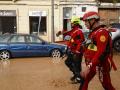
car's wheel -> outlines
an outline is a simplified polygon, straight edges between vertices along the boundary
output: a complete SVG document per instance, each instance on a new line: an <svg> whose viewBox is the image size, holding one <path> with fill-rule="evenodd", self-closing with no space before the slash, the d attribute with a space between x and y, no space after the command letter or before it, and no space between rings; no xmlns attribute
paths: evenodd
<svg viewBox="0 0 120 90"><path fill-rule="evenodd" d="M113 46L116 51L120 52L120 38L116 40L115 39Z"/></svg>
<svg viewBox="0 0 120 90"><path fill-rule="evenodd" d="M10 59L10 53L6 50L4 50L0 52L0 59L2 60L6 60Z"/></svg>
<svg viewBox="0 0 120 90"><path fill-rule="evenodd" d="M61 53L59 49L54 49L53 51L52 49L51 56L51 57L56 58L60 58L61 57Z"/></svg>

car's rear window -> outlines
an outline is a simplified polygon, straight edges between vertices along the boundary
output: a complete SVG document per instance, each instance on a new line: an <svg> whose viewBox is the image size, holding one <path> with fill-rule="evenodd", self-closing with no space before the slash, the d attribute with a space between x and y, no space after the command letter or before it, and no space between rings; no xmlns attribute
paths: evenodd
<svg viewBox="0 0 120 90"><path fill-rule="evenodd" d="M8 35L0 35L0 43L5 42L7 42L9 40L10 36Z"/></svg>

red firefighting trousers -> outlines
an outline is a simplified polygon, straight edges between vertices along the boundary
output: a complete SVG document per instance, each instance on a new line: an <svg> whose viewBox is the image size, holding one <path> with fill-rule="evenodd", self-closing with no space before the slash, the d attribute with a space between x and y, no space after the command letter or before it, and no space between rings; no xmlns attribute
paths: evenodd
<svg viewBox="0 0 120 90"><path fill-rule="evenodd" d="M110 64L106 58L105 60L101 62L100 67L103 69L101 71L102 77L99 78L104 89L107 90L114 90L116 89L112 86L111 82L110 73ZM96 73L96 67L94 64L90 69L90 71L86 77L84 83L82 87L82 90L88 90L88 84L92 79L95 75ZM98 65L98 67L99 67L99 66Z"/></svg>

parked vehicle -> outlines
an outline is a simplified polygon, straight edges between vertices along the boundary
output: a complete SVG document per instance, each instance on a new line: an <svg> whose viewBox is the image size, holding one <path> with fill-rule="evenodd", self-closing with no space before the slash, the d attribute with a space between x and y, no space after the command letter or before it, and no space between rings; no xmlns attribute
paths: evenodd
<svg viewBox="0 0 120 90"><path fill-rule="evenodd" d="M54 43L50 43L46 41L43 40L37 36L33 35L23 34L8 34L6 35L1 35L0 38L0 59L8 59L12 57L23 57L38 56L46 56L59 57L63 55L66 51L67 47L66 45Z"/></svg>
<svg viewBox="0 0 120 90"><path fill-rule="evenodd" d="M112 36L113 43L113 47L116 51L120 52L120 23L115 23L111 24L112 29L113 28L116 28L116 31L115 32L111 32Z"/></svg>

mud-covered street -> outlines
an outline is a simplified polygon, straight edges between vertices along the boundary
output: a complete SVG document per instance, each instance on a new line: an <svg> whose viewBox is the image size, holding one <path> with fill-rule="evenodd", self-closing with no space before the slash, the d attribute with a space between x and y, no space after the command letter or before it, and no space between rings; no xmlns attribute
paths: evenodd
<svg viewBox="0 0 120 90"><path fill-rule="evenodd" d="M48 57L39 57L35 58L21 58L11 59L9 63L9 61L5 62L1 62L0 65L0 90L78 90L79 84L71 84L70 80L69 80L72 74L64 64L64 60L60 60L60 62L53 62L55 61ZM118 68L118 70L116 71L111 71L112 82L116 90L120 90L120 78L120 53L115 53L114 56L114 60ZM103 90L101 85L98 79L98 78L97 74L96 76L89 85L89 90ZM83 65L84 67L84 63L83 61Z"/></svg>

